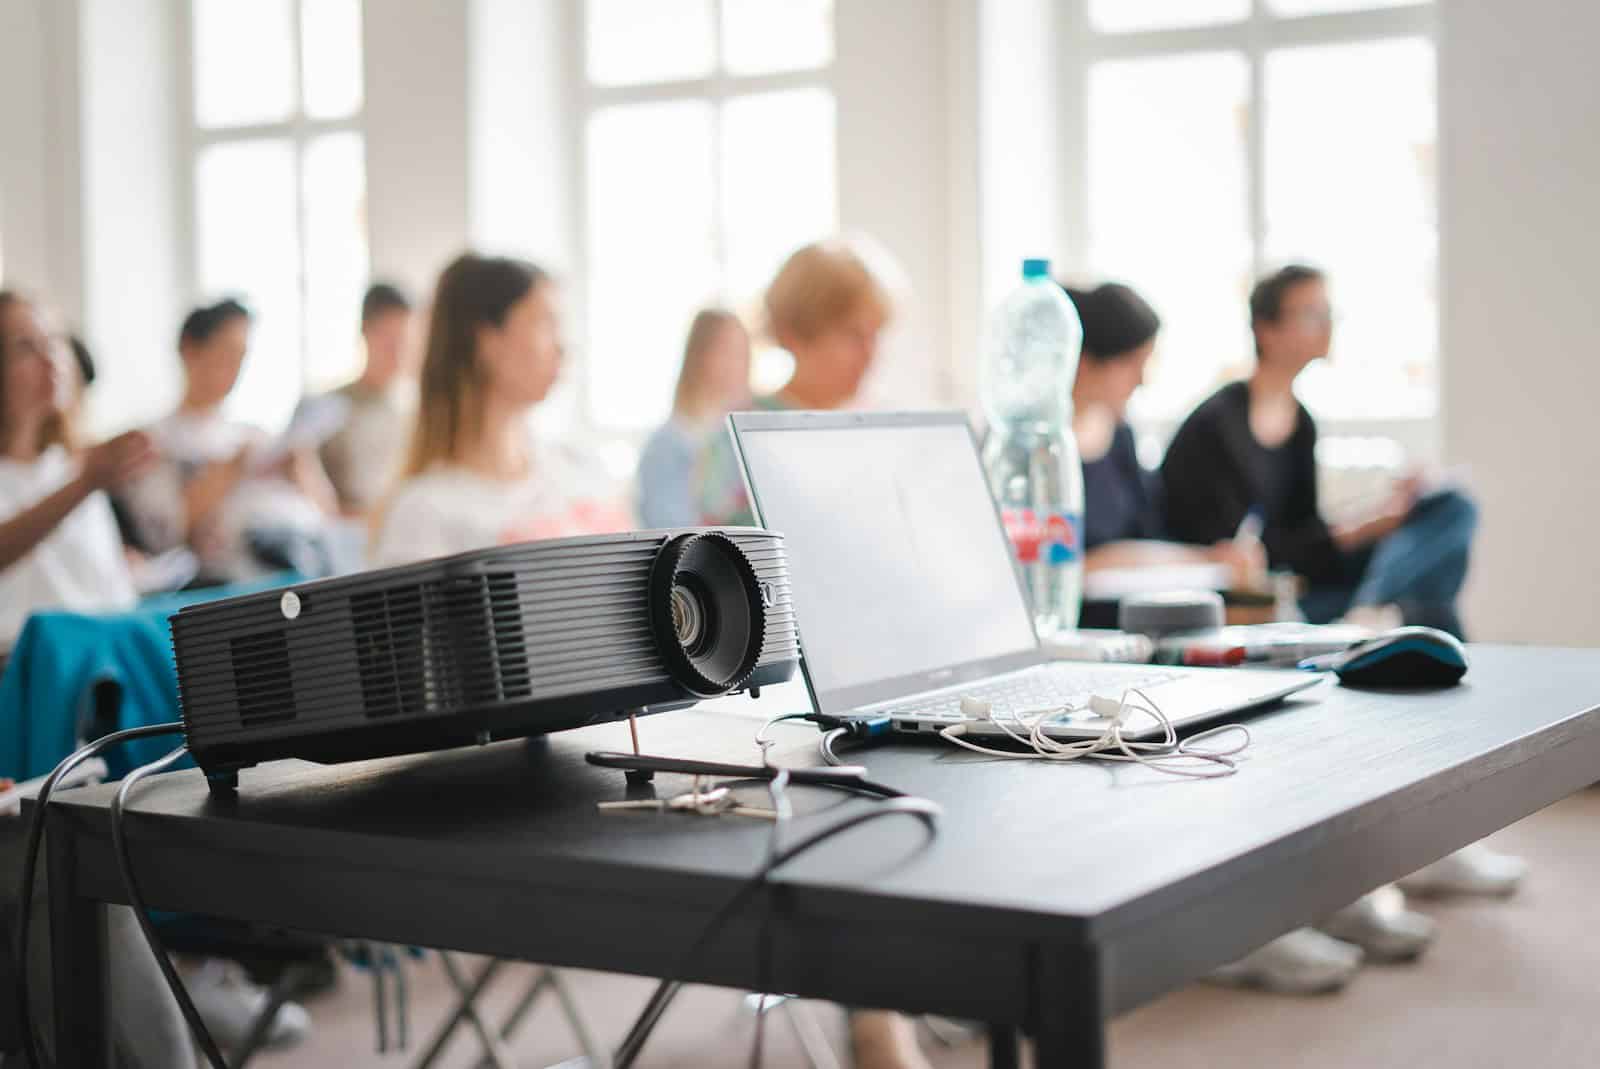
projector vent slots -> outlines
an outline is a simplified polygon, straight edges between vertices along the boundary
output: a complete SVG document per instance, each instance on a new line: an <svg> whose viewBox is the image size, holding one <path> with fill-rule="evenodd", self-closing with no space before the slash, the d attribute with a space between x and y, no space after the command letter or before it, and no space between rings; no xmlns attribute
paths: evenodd
<svg viewBox="0 0 1600 1069"><path fill-rule="evenodd" d="M293 719L295 715L293 700L292 672L286 634L280 629L235 637L230 640L230 655L240 719L246 725L257 725Z"/></svg>
<svg viewBox="0 0 1600 1069"><path fill-rule="evenodd" d="M442 708L479 705L528 697L532 687L515 575L506 571L426 582L414 586L356 595L350 599L352 627L365 716L372 718L419 715Z"/></svg>

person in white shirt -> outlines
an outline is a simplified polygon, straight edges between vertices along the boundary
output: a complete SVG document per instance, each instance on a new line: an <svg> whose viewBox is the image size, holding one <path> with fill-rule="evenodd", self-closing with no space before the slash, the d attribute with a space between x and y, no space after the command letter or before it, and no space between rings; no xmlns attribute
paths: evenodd
<svg viewBox="0 0 1600 1069"><path fill-rule="evenodd" d="M149 435L134 430L84 450L75 449L67 412L71 396L71 374L61 349L52 342L33 303L12 292L0 291L0 652L13 644L29 613L49 607L84 612L120 611L134 606L136 594L105 490L127 482L151 461L153 453Z"/></svg>
<svg viewBox="0 0 1600 1069"><path fill-rule="evenodd" d="M288 565L310 574L323 572L321 540L338 505L313 447L289 448L274 460L269 436L257 427L229 416L223 406L238 382L249 345L250 313L242 304L230 299L191 311L179 331L179 352L185 372L185 391L178 409L151 429L164 463L124 497L145 550L158 551L188 543L200 560L204 579L225 582L249 578ZM262 559L263 537L274 545L272 559ZM308 551L297 559L296 548Z"/></svg>
<svg viewBox="0 0 1600 1069"><path fill-rule="evenodd" d="M382 497L394 477L413 417L416 388L412 356L413 314L410 299L395 285L381 282L370 286L362 302L361 335L365 360L361 376L333 393L349 405L343 426L320 447L319 456L337 495L344 516L363 519Z"/></svg>
<svg viewBox="0 0 1600 1069"><path fill-rule="evenodd" d="M375 565L392 565L519 541L626 530L632 521L615 487L599 466L571 451L534 441L527 418L555 384L563 356L555 284L543 270L527 262L468 254L455 259L442 273L435 293L421 377L417 416L398 486L377 516L372 557Z"/></svg>

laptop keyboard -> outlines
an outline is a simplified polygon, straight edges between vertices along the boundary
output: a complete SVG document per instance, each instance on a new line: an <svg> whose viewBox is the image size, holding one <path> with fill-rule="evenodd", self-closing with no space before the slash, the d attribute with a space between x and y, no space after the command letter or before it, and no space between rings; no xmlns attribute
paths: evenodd
<svg viewBox="0 0 1600 1069"><path fill-rule="evenodd" d="M1152 687L1180 677L1185 673L1139 666L1108 669L1095 665L1074 663L1042 666L1012 675L928 696L911 706L893 709L892 712L955 720L961 719L961 702L966 696L985 700L998 712L1021 714L1053 708L1081 708L1093 694L1119 698L1130 689Z"/></svg>

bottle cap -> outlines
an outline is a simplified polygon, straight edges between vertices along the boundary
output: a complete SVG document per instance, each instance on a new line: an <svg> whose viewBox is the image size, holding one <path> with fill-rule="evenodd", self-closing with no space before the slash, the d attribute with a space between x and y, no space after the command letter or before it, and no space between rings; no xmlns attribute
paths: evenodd
<svg viewBox="0 0 1600 1069"><path fill-rule="evenodd" d="M1022 275L1024 280L1045 279L1050 278L1050 263L1049 259L1030 258L1023 260Z"/></svg>

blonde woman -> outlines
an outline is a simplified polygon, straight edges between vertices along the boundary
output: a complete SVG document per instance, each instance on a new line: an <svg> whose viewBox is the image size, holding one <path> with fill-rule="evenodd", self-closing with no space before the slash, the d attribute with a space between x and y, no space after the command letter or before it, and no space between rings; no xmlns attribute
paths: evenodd
<svg viewBox="0 0 1600 1069"><path fill-rule="evenodd" d="M399 485L380 513L374 539L374 564L398 564L511 542L627 529L631 519L601 472L571 453L533 443L527 418L554 386L563 359L556 285L542 269L523 261L465 254L443 271L435 293L421 375L417 414Z"/></svg>
<svg viewBox="0 0 1600 1069"><path fill-rule="evenodd" d="M767 334L794 358L794 372L777 394L755 400L756 407L767 409L841 409L854 405L877 353L880 336L894 314L895 270L881 251L865 239L830 239L802 247L785 261L766 290L763 301ZM699 495L701 516L706 523L750 523L752 519L743 484L725 434L714 435L701 465Z"/></svg>
<svg viewBox="0 0 1600 1069"><path fill-rule="evenodd" d="M703 522L695 496L696 463L710 436L721 433L721 418L727 413L750 403L750 340L746 329L732 312L710 307L696 314L688 335L670 419L653 433L642 450L638 470L639 510L644 526L654 528L693 526Z"/></svg>

